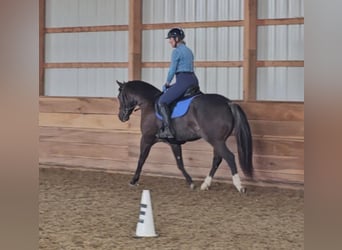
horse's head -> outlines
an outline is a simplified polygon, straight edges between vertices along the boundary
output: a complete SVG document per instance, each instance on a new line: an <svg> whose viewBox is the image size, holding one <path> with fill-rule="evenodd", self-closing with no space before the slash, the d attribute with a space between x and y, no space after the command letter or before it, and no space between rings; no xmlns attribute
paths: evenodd
<svg viewBox="0 0 342 250"><path fill-rule="evenodd" d="M116 81L119 86L119 90L118 99L120 104L118 118L119 116L120 121L125 122L129 120L130 116L134 110L137 104L133 97L129 92L129 89L126 87L127 83L123 82Z"/></svg>

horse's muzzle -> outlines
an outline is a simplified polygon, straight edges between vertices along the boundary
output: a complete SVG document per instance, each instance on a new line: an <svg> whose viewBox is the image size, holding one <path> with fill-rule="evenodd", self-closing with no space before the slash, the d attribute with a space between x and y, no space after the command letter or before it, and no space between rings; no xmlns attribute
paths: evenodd
<svg viewBox="0 0 342 250"><path fill-rule="evenodd" d="M125 122L129 120L130 115L129 114L125 112L126 113L120 112L118 116L120 121L123 122Z"/></svg>

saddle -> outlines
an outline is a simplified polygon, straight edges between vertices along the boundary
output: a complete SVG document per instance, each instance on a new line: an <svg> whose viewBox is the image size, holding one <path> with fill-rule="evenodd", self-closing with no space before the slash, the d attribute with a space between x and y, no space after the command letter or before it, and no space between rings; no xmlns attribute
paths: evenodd
<svg viewBox="0 0 342 250"><path fill-rule="evenodd" d="M180 117L186 114L193 98L199 95L203 94L198 86L196 86L188 88L182 96L178 98L169 105L171 112L171 118L175 118ZM159 107L157 103L158 103L159 98L156 99L155 105L156 115L158 119L162 120L162 116L159 113Z"/></svg>

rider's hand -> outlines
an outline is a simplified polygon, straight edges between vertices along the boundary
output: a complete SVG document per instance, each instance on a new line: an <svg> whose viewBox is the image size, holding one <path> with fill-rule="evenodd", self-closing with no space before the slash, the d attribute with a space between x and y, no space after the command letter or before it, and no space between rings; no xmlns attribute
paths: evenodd
<svg viewBox="0 0 342 250"><path fill-rule="evenodd" d="M163 90L163 92L170 87L170 84L169 83L165 83L162 88Z"/></svg>

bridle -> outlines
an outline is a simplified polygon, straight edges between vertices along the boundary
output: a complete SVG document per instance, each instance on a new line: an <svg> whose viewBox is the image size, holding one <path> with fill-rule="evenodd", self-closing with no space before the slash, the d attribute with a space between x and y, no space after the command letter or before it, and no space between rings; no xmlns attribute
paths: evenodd
<svg viewBox="0 0 342 250"><path fill-rule="evenodd" d="M124 108L124 112L129 112L127 113L133 112L133 108L134 109L136 105L132 104L130 107L126 108Z"/></svg>
<svg viewBox="0 0 342 250"><path fill-rule="evenodd" d="M140 110L140 107L134 108L138 105L134 103L132 104L128 107L123 108L122 111L123 109L122 113L123 111L123 116L126 116L132 113L132 112L136 112L136 111Z"/></svg>
<svg viewBox="0 0 342 250"><path fill-rule="evenodd" d="M130 114L134 111L134 112L139 110L140 108L141 107L134 108L138 105L137 104L136 102L130 102L132 103L128 106L130 107L126 107L126 101L124 97L122 100L121 98L122 102L123 105L125 107L121 109L122 111L122 116L125 117L129 117ZM122 92L122 87L120 90L121 94Z"/></svg>

